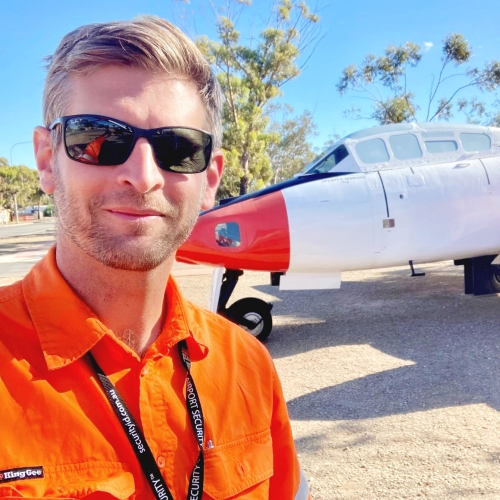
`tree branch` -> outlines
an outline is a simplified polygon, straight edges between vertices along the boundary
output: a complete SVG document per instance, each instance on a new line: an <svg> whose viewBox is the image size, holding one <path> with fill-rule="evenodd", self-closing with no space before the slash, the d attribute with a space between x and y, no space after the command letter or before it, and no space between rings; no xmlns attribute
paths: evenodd
<svg viewBox="0 0 500 500"><path fill-rule="evenodd" d="M434 118L439 115L439 114L453 99L457 93L466 88L471 86L475 86L477 84L475 83L469 83L457 89L451 96L447 101L442 104L434 114L429 121L433 121Z"/></svg>

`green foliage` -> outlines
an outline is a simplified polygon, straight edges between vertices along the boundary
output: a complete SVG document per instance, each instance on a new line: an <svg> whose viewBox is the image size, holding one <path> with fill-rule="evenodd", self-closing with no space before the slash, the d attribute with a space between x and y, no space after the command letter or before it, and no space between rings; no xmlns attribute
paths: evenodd
<svg viewBox="0 0 500 500"><path fill-rule="evenodd" d="M244 194L249 190L258 189L270 181L273 175L267 148L277 140L274 131L269 129L270 120L267 114L269 104L277 97L282 95L281 86L300 75L298 60L315 38L315 26L319 18L310 11L305 3L291 0L280 0L274 10L269 23L256 38L251 38L248 43L243 43L235 21L241 14L241 10L251 2L236 2L228 4L227 15L217 19L218 41L212 41L204 36L197 41L198 46L215 68L225 97L223 121L224 129L223 143L226 159L226 168L218 196Z"/></svg>
<svg viewBox="0 0 500 500"><path fill-rule="evenodd" d="M374 111L372 116L381 124L386 124L406 122L410 121L415 118L415 114L417 107L413 102L414 96L412 93L407 93L400 96L389 98L384 101L376 102Z"/></svg>
<svg viewBox="0 0 500 500"><path fill-rule="evenodd" d="M350 91L369 99L372 103L372 112L366 116L359 114L360 108L353 108L345 114L355 118L371 118L382 124L416 121L419 110L416 101L415 93L408 89L408 69L417 67L422 58L421 47L414 43L408 42L398 47L391 44L387 47L383 56L377 57L371 53L366 56L361 66L351 65L344 69L336 87L342 96ZM460 73L451 72L450 66L459 67L470 62L472 55L472 48L462 34L450 33L443 41L441 66L437 79L432 78L425 114L421 117L424 121L447 120L452 118L455 109L464 114L469 122L479 123L485 119L491 123L494 119L494 115L488 114L485 105L474 96L468 98L462 97L458 100L458 94L467 88L477 88L482 91L491 92L495 91L500 83L500 62L494 61L485 64L484 68L469 68ZM443 97L438 97L438 92L444 92L444 81L448 90ZM453 82L456 82L450 91L449 84Z"/></svg>
<svg viewBox="0 0 500 500"><path fill-rule="evenodd" d="M493 126L500 127L500 112L494 113L496 114L491 115L491 125Z"/></svg>
<svg viewBox="0 0 500 500"><path fill-rule="evenodd" d="M444 62L445 66L449 62L454 62L456 66L469 62L472 55L472 50L468 43L463 36L464 35L454 33L449 35L444 39L443 44Z"/></svg>
<svg viewBox="0 0 500 500"><path fill-rule="evenodd" d="M10 166L4 158L0 158L0 206L9 209L14 209L14 195L17 195L17 201L18 207L21 207L38 204L42 197L48 198L40 189L38 172L23 165L15 166Z"/></svg>
<svg viewBox="0 0 500 500"><path fill-rule="evenodd" d="M49 205L44 209L43 214L44 217L54 217L56 214L56 207L53 205Z"/></svg>
<svg viewBox="0 0 500 500"><path fill-rule="evenodd" d="M299 172L310 162L316 157L312 144L308 141L312 136L316 135L317 128L312 119L312 115L309 111L305 111L300 117L284 119L282 123L273 123L271 129L276 133L276 140L270 144L268 151L273 172L273 184L292 178L295 174Z"/></svg>
<svg viewBox="0 0 500 500"><path fill-rule="evenodd" d="M323 151L332 146L339 140L343 137L342 136L336 133L332 133L334 134L329 134L327 141L326 141L321 150Z"/></svg>

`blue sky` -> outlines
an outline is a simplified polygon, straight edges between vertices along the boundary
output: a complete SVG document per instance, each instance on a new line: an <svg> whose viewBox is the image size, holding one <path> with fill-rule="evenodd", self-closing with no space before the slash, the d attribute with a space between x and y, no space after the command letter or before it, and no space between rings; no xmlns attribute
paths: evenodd
<svg viewBox="0 0 500 500"><path fill-rule="evenodd" d="M441 54L441 41L449 32L460 32L467 38L474 50L473 65L482 65L487 61L500 58L500 31L498 27L500 0L484 0L477 2L458 0L420 0L416 2L401 0L385 0L381 3L370 0L333 1L327 2L321 0L317 5L320 21L322 39L299 77L283 87L284 96L281 101L291 105L297 114L307 109L311 111L320 132L314 141L319 148L331 134L343 135L376 124L372 121L347 119L342 115L345 109L363 104L359 99L339 96L335 86L344 68L353 62L359 64L368 51L380 55L389 43L400 44L410 40L427 48L419 70L411 73L411 84L421 96L428 95L429 75L438 71ZM41 98L44 76L42 59L53 52L62 36L79 25L121 19L130 19L140 14L152 14L164 17L177 24L193 37L204 35L214 38L214 16L208 1L194 0L190 3L168 0L120 0L116 2L97 0L74 1L2 0L0 10L2 17L2 29L0 33L0 62L2 71L0 81L0 155L5 157L14 164L23 164L35 169L31 140L33 128L41 123ZM251 26L256 33L264 26L272 5L269 0L257 0L246 11L240 26L243 36L248 34L247 27ZM454 121L464 121L461 116Z"/></svg>

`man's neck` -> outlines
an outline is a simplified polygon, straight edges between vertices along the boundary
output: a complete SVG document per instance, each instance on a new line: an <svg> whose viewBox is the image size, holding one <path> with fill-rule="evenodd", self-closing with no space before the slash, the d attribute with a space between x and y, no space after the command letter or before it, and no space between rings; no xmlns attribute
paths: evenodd
<svg viewBox="0 0 500 500"><path fill-rule="evenodd" d="M56 261L61 274L76 293L97 316L107 328L128 345L139 355L143 355L147 349L156 339L162 330L166 315L164 304L165 289L173 262L173 256L151 271L129 271L111 268L104 265L88 255L72 242L65 238L58 237L56 249Z"/></svg>

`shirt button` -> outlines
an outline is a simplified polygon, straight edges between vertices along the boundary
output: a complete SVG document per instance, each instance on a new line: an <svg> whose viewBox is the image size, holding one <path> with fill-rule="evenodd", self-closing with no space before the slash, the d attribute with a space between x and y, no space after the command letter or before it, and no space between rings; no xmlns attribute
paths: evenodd
<svg viewBox="0 0 500 500"><path fill-rule="evenodd" d="M157 459L157 464L159 468L164 468L166 464L165 458L163 456L159 456Z"/></svg>

